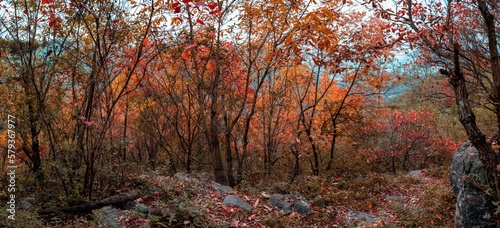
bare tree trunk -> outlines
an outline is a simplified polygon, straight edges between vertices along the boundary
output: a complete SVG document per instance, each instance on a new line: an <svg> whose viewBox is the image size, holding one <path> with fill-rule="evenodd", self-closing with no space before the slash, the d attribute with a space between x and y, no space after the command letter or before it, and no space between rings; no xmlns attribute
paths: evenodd
<svg viewBox="0 0 500 228"><path fill-rule="evenodd" d="M127 131L128 117L129 103L128 94L127 97L125 105L124 123L123 130L123 143L126 145L121 145L119 146L123 146L122 153L122 158L124 163L126 160L127 154Z"/></svg>
<svg viewBox="0 0 500 228"><path fill-rule="evenodd" d="M236 185L236 181L234 176L233 173L233 159L231 145L231 138L229 133L227 133L225 134L226 140L226 153L227 171L227 177L229 186L233 187Z"/></svg>
<svg viewBox="0 0 500 228"><path fill-rule="evenodd" d="M29 115L31 143L28 155L32 163L31 167L30 167L34 174L36 179L41 186L43 186L44 179L44 175L42 169L42 163L40 153L39 134L40 130L37 127L37 120L35 112L33 107L31 103L28 104ZM28 98L30 100L32 99Z"/></svg>
<svg viewBox="0 0 500 228"><path fill-rule="evenodd" d="M338 135L338 133L336 121L333 124L333 136L331 141L330 150L330 155L327 167L328 172L330 170L331 170L333 163L334 158L334 154L336 147L336 143Z"/></svg>
<svg viewBox="0 0 500 228"><path fill-rule="evenodd" d="M460 68L460 52L458 44L454 44L453 61L454 67L453 72L450 73L441 69L441 73L448 76L449 82L452 86L455 94L456 103L459 113L459 119L465 130L471 142L479 152L479 156L484 165L486 178L489 186L497 189L498 184L496 172L496 156L489 143L487 142L486 137L476 124L476 117L472 109L472 107L469 101L469 96L466 84L466 80Z"/></svg>
<svg viewBox="0 0 500 228"><path fill-rule="evenodd" d="M311 148L313 153L314 163L311 163L311 167L313 172L313 175L318 176L319 174L319 154L318 149L314 140L312 137L311 132L312 124L310 124L306 130L306 132L305 130L309 143L311 144ZM306 127L305 125L304 123L304 127ZM304 119L303 121L305 121Z"/></svg>
<svg viewBox="0 0 500 228"><path fill-rule="evenodd" d="M236 181L233 174L233 159L231 145L231 134L229 130L227 113L224 116L224 121L226 125L225 138L226 152L227 172L227 177L229 186L233 187L236 185Z"/></svg>
<svg viewBox="0 0 500 228"><path fill-rule="evenodd" d="M73 214L89 212L93 210L101 208L108 205L118 204L123 203L134 200L140 197L139 193L134 191L134 192L123 193L106 198L99 200L87 203L80 205L68 207L63 207L50 210L40 211L39 214L44 215L48 214L63 213L75 213Z"/></svg>
<svg viewBox="0 0 500 228"><path fill-rule="evenodd" d="M297 149L295 145L291 148L294 159L294 167L292 176L290 180L289 184L292 184L297 176L300 174L300 164L299 155L300 155L298 150Z"/></svg>
<svg viewBox="0 0 500 228"><path fill-rule="evenodd" d="M227 185L227 180L225 175L222 157L220 149L219 132L218 128L217 113L216 111L217 107L215 103L217 101L212 101L212 108L210 116L210 126L209 139L210 151L212 155L212 162L215 180L216 182Z"/></svg>
<svg viewBox="0 0 500 228"><path fill-rule="evenodd" d="M479 9L483 17L486 28L490 58L490 62L491 72L493 80L493 96L492 98L495 105L496 114L497 120L497 129L500 129L500 59L498 49L497 35L496 31L495 20L495 16L491 12L485 0L478 0Z"/></svg>

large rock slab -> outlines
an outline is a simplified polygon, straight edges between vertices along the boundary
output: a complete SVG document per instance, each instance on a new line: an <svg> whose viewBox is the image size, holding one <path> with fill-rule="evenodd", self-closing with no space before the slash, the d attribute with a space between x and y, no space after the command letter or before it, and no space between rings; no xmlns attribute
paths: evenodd
<svg viewBox="0 0 500 228"><path fill-rule="evenodd" d="M251 212L252 210L252 206L244 200L239 197L240 196L232 195L227 195L224 200L223 203L223 205L230 205L238 207L248 212Z"/></svg>
<svg viewBox="0 0 500 228"><path fill-rule="evenodd" d="M492 221L493 211L492 198L487 195L482 191L469 182L464 180L464 175L472 179L481 184L485 184L486 182L483 163L480 161L478 151L470 142L466 142L457 149L454 153L451 168L450 177L452 184L452 186L457 198L455 221L455 227L495 227Z"/></svg>

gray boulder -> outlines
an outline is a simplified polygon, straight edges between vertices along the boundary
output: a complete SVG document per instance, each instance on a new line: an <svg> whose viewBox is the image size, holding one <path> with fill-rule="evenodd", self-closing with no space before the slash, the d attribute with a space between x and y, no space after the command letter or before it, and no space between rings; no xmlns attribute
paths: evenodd
<svg viewBox="0 0 500 228"><path fill-rule="evenodd" d="M215 192L221 194L228 194L232 192L234 190L229 186L228 186L218 183L214 181L210 181L204 178L200 178L187 173L180 172L175 174L174 173L174 178L178 179L179 180L188 182L194 184L202 184L209 187Z"/></svg>
<svg viewBox="0 0 500 228"><path fill-rule="evenodd" d="M409 175L413 177L417 177L422 174L422 171L420 170L414 170L410 172Z"/></svg>
<svg viewBox="0 0 500 228"><path fill-rule="evenodd" d="M366 213L357 211L353 212L352 211L348 211L347 213L346 211L346 220L351 221L361 222L365 222L374 223L379 221L379 220L376 216Z"/></svg>
<svg viewBox="0 0 500 228"><path fill-rule="evenodd" d="M28 197L24 199L22 199L22 200L18 202L18 208L24 210L29 210L34 206L32 205L35 201L35 198L33 197Z"/></svg>
<svg viewBox="0 0 500 228"><path fill-rule="evenodd" d="M125 210L134 211L141 214L146 216L148 218L152 217L151 216L151 212L148 206L144 204L138 202L134 200L132 201L128 201L123 207Z"/></svg>
<svg viewBox="0 0 500 228"><path fill-rule="evenodd" d="M108 206L107 206L100 209L101 213L99 217L99 222L101 227L108 228L120 228L119 217L124 215L123 211L121 211L115 208Z"/></svg>
<svg viewBox="0 0 500 228"><path fill-rule="evenodd" d="M386 195L385 199L388 201L397 201L401 202L403 201L403 197L402 196L398 196Z"/></svg>
<svg viewBox="0 0 500 228"><path fill-rule="evenodd" d="M229 186L223 185L214 181L210 181L211 185L214 192L219 193L223 193L227 194L232 192L234 190Z"/></svg>
<svg viewBox="0 0 500 228"><path fill-rule="evenodd" d="M310 207L305 198L299 194L290 194L284 195L278 194L274 194L270 196L268 200L271 205L276 208L280 210L281 210L287 214L291 213L293 211L298 213L302 215L307 215L311 213Z"/></svg>
<svg viewBox="0 0 500 228"><path fill-rule="evenodd" d="M463 178L465 176L474 180L478 183L485 184L486 182L484 171L483 163L480 161L478 151L470 142L467 142L462 145L454 152L451 168L450 177L453 189L457 198L455 220L455 227L495 227L491 219L493 214L492 198Z"/></svg>
<svg viewBox="0 0 500 228"><path fill-rule="evenodd" d="M269 197L269 203L273 206L279 210L281 210L287 214L291 213L293 210L293 205L289 202L285 201L285 196L280 194L274 194Z"/></svg>
<svg viewBox="0 0 500 228"><path fill-rule="evenodd" d="M224 200L223 203L223 205L230 205L238 207L248 212L251 212L252 210L252 206L238 196L234 195L227 195Z"/></svg>
<svg viewBox="0 0 500 228"><path fill-rule="evenodd" d="M294 208L292 209L296 212L297 212L302 215L307 215L311 213L310 207L306 199L302 195L296 194L289 194L285 196L289 197L287 198L293 199Z"/></svg>

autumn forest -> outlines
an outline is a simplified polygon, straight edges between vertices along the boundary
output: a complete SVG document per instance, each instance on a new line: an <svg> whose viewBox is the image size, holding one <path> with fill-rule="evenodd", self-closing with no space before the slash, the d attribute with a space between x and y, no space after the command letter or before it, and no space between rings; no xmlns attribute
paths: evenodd
<svg viewBox="0 0 500 228"><path fill-rule="evenodd" d="M454 225L456 196L450 180L453 153L466 141L470 141L484 167L484 181L462 177L491 199L489 211L499 211L500 191L500 159L497 154L500 123L500 30L500 2L492 0L397 0L289 0L214 0L0 0L0 158L2 170L0 226L25 227L391 227L449 227ZM295 202L292 211L273 206L274 194L284 194ZM243 198L253 208L249 211L223 198L230 194ZM106 207L125 213L117 221L103 222ZM124 198L148 209L146 214L124 209ZM298 194L311 212L303 213L291 195ZM233 189L226 192L217 190L221 186ZM494 215L490 224L500 221Z"/></svg>

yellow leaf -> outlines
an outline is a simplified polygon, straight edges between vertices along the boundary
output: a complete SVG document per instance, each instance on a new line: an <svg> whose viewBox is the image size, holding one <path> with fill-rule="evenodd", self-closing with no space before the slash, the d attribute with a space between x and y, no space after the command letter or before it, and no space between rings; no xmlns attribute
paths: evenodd
<svg viewBox="0 0 500 228"><path fill-rule="evenodd" d="M333 20L337 19L336 18L335 14L331 11L325 8L322 8L322 12L325 13L328 18L328 19Z"/></svg>
<svg viewBox="0 0 500 228"><path fill-rule="evenodd" d="M253 206L255 208L258 206L260 199L257 199Z"/></svg>

